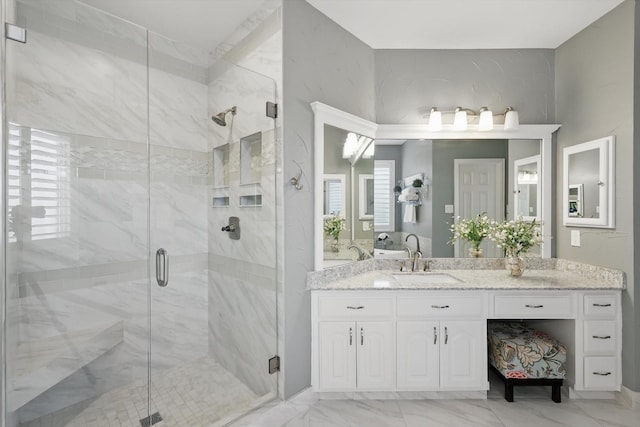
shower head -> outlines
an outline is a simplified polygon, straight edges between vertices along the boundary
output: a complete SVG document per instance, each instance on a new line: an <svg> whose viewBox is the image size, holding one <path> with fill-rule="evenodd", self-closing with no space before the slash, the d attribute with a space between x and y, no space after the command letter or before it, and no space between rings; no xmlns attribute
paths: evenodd
<svg viewBox="0 0 640 427"><path fill-rule="evenodd" d="M226 114L230 112L234 116L235 116L237 111L237 108L238 107L234 106L216 115L212 116L212 120L217 124L221 126L226 126Z"/></svg>

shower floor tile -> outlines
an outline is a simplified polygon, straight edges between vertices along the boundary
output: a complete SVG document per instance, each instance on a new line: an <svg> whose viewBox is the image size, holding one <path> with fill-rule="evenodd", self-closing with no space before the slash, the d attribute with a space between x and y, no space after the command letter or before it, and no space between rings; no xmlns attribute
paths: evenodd
<svg viewBox="0 0 640 427"><path fill-rule="evenodd" d="M160 373L152 373L151 413L159 412L164 420L153 425L160 427L203 427L223 425L274 396L258 396L213 359L205 357L184 365L175 367ZM95 399L83 402L21 425L21 427L111 427L115 426L140 427L140 419L147 417L147 404L146 381L139 381L110 391Z"/></svg>

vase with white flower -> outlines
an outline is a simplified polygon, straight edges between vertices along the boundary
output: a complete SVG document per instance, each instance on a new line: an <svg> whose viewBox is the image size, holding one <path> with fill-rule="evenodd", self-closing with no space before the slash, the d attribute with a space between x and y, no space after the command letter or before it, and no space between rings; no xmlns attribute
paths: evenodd
<svg viewBox="0 0 640 427"><path fill-rule="evenodd" d="M325 218L324 223L324 231L325 235L332 237L331 248L332 252L339 252L339 236L341 231L345 230L345 225L346 219L338 215L332 215Z"/></svg>
<svg viewBox="0 0 640 427"><path fill-rule="evenodd" d="M451 225L450 229L452 233L452 237L449 243L453 244L459 240L464 240L470 243L469 253L471 257L482 257L483 253L480 247L483 240L488 237L491 227L491 221L486 213L482 213L471 219L463 219L458 216L455 223Z"/></svg>
<svg viewBox="0 0 640 427"><path fill-rule="evenodd" d="M523 274L525 267L525 261L523 255L527 253L531 248L542 243L542 236L540 232L540 224L535 221L526 221L519 217L518 219L496 223L492 226L489 238L494 241L498 247L503 248L507 259L506 266L512 276L518 277Z"/></svg>

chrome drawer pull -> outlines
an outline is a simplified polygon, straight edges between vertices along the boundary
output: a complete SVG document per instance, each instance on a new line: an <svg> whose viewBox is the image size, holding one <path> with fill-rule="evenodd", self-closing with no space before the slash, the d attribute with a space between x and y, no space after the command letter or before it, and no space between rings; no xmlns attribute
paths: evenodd
<svg viewBox="0 0 640 427"><path fill-rule="evenodd" d="M359 310L364 308L364 306L347 306L347 309Z"/></svg>
<svg viewBox="0 0 640 427"><path fill-rule="evenodd" d="M364 335L363 328L360 328L361 340L361 346L365 345L364 344Z"/></svg>
<svg viewBox="0 0 640 427"><path fill-rule="evenodd" d="M591 304L595 307L610 307L611 305L610 303L602 304L596 303Z"/></svg>
<svg viewBox="0 0 640 427"><path fill-rule="evenodd" d="M597 339L611 339L611 336L610 335L604 336L593 335L592 338Z"/></svg>
<svg viewBox="0 0 640 427"><path fill-rule="evenodd" d="M447 344L448 342L448 329L445 325L444 331L445 329L445 340L444 344Z"/></svg>
<svg viewBox="0 0 640 427"><path fill-rule="evenodd" d="M594 371L593 374L596 375L603 376L607 376L613 374L610 372L598 372Z"/></svg>
<svg viewBox="0 0 640 427"><path fill-rule="evenodd" d="M437 342L437 329L436 327L432 328L434 329L434 346Z"/></svg>
<svg viewBox="0 0 640 427"><path fill-rule="evenodd" d="M446 309L451 307L448 305L431 305L432 308L441 309Z"/></svg>
<svg viewBox="0 0 640 427"><path fill-rule="evenodd" d="M525 307L530 308L541 308L544 306L542 305L534 305L526 304Z"/></svg>
<svg viewBox="0 0 640 427"><path fill-rule="evenodd" d="M351 347L353 340L353 330L350 326L349 331L349 344Z"/></svg>

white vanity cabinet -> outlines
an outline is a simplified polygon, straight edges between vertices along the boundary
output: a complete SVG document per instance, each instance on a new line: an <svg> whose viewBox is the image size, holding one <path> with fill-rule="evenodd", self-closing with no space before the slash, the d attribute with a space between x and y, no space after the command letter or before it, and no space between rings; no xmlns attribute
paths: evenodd
<svg viewBox="0 0 640 427"><path fill-rule="evenodd" d="M395 391L427 391L434 392L457 391L482 392L488 390L487 355L487 320L494 319L525 321L552 334L567 346L567 387L578 393L619 391L621 384L621 290L594 290L572 289L567 285L565 290L542 289L516 290L366 290L312 290L312 386L319 392Z"/></svg>
<svg viewBox="0 0 640 427"><path fill-rule="evenodd" d="M314 291L312 295L313 353L313 385L319 391L463 390L478 391L487 389L486 352L486 296L482 293L473 293L464 296L459 293L405 292L377 292L359 291Z"/></svg>
<svg viewBox="0 0 640 427"><path fill-rule="evenodd" d="M392 320L394 310L393 297L377 297L340 291L338 295L326 295L314 299L315 312L319 319L314 325L317 347L314 352L318 374L317 387L324 391L352 391L391 390L395 388L395 329Z"/></svg>
<svg viewBox="0 0 640 427"><path fill-rule="evenodd" d="M469 321L453 320L440 322L434 321L409 321L397 320L397 390L486 390L486 330L484 321Z"/></svg>
<svg viewBox="0 0 640 427"><path fill-rule="evenodd" d="M462 296L459 292L422 292L411 291L397 294L397 390L486 390L486 302L484 293L470 292Z"/></svg>
<svg viewBox="0 0 640 427"><path fill-rule="evenodd" d="M576 379L575 389L579 391L603 391L620 390L621 378L621 325L620 312L621 296L619 292L615 293L598 292L596 293L583 293L580 297L581 315L583 320L579 325L576 342L580 349L576 362L576 368L582 371L583 375Z"/></svg>

